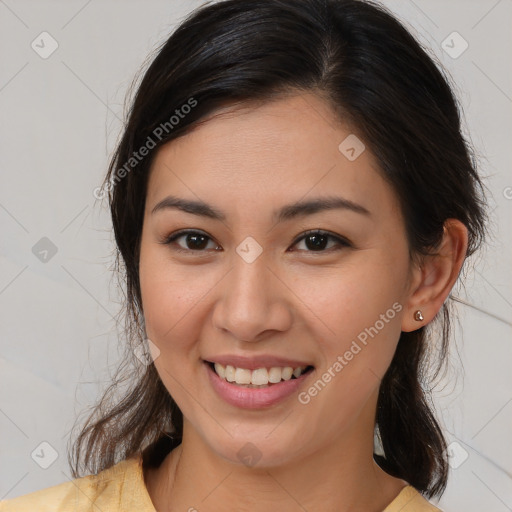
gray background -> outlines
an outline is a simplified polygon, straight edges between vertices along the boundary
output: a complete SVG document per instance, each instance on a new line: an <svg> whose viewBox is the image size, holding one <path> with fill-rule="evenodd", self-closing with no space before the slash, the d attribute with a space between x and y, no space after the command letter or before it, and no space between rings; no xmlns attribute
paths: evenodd
<svg viewBox="0 0 512 512"><path fill-rule="evenodd" d="M66 455L69 432L76 416L93 402L108 383L120 355L114 319L119 307L119 296L111 281L113 239L106 205L96 200L92 192L101 182L109 156L120 133L126 91L145 58L200 1L140 1L101 0L56 2L0 0L0 181L1 264L0 273L0 498L11 498L66 481L70 476ZM491 201L493 239L468 273L466 289L453 292L469 304L457 304L461 319L454 341L450 373L436 389L436 403L451 444L452 466L448 488L439 504L445 511L512 511L512 434L511 329L512 306L510 257L511 253L512 186L511 163L512 86L510 61L512 0L447 1L405 0L386 2L450 72L465 111L467 129L482 161L480 170L492 192ZM46 60L39 55L51 49L52 39L39 35L46 30L59 46ZM453 57L462 50L465 40L469 47L459 56Z"/></svg>

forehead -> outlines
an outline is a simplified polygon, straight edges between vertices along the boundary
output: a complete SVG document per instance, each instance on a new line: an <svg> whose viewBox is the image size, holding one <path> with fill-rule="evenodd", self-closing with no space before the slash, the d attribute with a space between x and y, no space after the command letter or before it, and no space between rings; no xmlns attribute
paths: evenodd
<svg viewBox="0 0 512 512"><path fill-rule="evenodd" d="M160 149L153 162L148 187L148 207L170 194L202 199L213 198L213 202L229 207L256 207L272 203L279 204L311 196L339 193L350 200L380 210L396 210L398 206L394 192L380 174L375 158L352 129L335 115L325 101L313 93L301 93L263 103L242 104L235 107L229 106L217 111L186 135L172 141Z"/></svg>

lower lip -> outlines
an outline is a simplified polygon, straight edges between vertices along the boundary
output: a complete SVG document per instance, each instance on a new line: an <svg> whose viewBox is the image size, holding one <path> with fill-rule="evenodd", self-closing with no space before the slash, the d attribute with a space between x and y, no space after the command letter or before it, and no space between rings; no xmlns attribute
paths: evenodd
<svg viewBox="0 0 512 512"><path fill-rule="evenodd" d="M285 381L263 388L249 388L230 383L223 379L212 369L208 363L204 363L211 383L218 395L228 403L234 406L247 409L255 409L268 407L276 404L285 399L297 391L304 381L312 372L309 371L298 378Z"/></svg>

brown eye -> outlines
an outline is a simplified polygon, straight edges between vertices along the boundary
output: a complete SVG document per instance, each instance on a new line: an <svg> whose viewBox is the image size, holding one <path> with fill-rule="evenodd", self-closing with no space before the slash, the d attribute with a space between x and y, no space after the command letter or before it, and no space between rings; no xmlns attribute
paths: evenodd
<svg viewBox="0 0 512 512"><path fill-rule="evenodd" d="M314 231L309 231L304 234L294 242L294 246L303 241L306 248L306 252L330 252L325 249L331 240L334 242L334 246L340 248L352 246L348 241L340 237L321 230L312 230ZM332 248L332 246L328 248Z"/></svg>
<svg viewBox="0 0 512 512"><path fill-rule="evenodd" d="M208 245L208 241L212 242L214 246L213 249L217 249L218 247L209 236L203 233L196 231L187 230L178 232L171 235L161 242L163 245L172 245L175 241L178 246L177 251L189 252L193 251L198 252L204 252ZM176 242L180 239L184 240L180 243Z"/></svg>
<svg viewBox="0 0 512 512"><path fill-rule="evenodd" d="M201 234L194 234L190 234L182 235L182 237L185 237L185 244L189 249L196 250L200 250L206 248L207 244L207 237Z"/></svg>
<svg viewBox="0 0 512 512"><path fill-rule="evenodd" d="M220 250L220 247L207 235L199 231L187 230L171 234L159 243L166 245L176 245L175 250L182 252L206 252L209 243L214 244L209 248L215 250ZM346 247L351 247L351 243L344 239L331 233L319 230L312 230L303 234L293 242L293 247L303 240L305 248L300 251L317 253L330 252L330 249L339 250ZM180 243L176 242L181 239Z"/></svg>

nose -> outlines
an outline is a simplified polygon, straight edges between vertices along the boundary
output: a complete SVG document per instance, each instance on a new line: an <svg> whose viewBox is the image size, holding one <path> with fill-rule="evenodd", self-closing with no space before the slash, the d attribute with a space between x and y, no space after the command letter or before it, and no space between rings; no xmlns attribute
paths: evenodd
<svg viewBox="0 0 512 512"><path fill-rule="evenodd" d="M235 254L233 260L233 267L221 282L213 316L214 326L222 331L227 332L235 339L240 341L251 342L259 341L278 332L286 331L292 324L292 317L290 297L291 292L278 276L276 271L271 268L262 254L254 261L250 263Z"/></svg>

